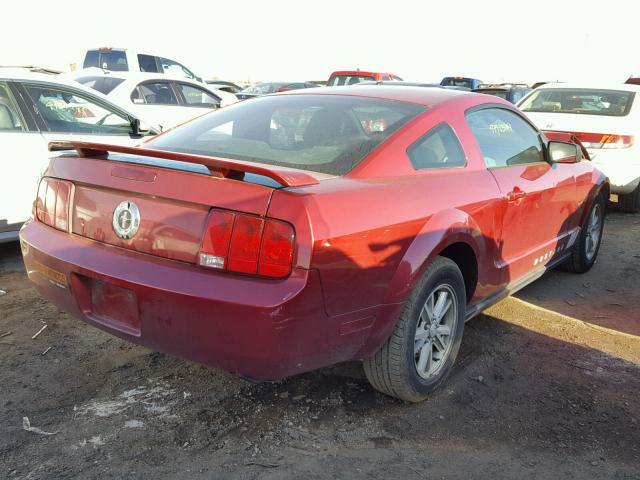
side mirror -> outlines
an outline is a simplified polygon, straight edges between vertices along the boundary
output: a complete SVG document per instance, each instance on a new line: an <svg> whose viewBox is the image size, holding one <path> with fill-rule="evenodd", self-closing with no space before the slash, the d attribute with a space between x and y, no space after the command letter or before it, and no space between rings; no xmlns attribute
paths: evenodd
<svg viewBox="0 0 640 480"><path fill-rule="evenodd" d="M580 162L582 159L582 152L578 145L573 143L550 141L548 144L548 159L549 163L561 163L570 164Z"/></svg>
<svg viewBox="0 0 640 480"><path fill-rule="evenodd" d="M161 128L157 127L155 128L149 125L145 122L137 118L131 118L131 125L134 135L141 136L149 135L150 134L154 135L161 132Z"/></svg>

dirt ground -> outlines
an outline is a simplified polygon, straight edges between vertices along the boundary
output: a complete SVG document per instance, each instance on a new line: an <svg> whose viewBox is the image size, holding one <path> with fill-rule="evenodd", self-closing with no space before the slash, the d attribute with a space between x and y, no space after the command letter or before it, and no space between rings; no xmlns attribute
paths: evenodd
<svg viewBox="0 0 640 480"><path fill-rule="evenodd" d="M280 383L252 384L225 372L207 368L128 344L71 318L38 296L27 280L17 245L0 246L0 303L0 336L0 361L0 479L132 478L209 479L548 479L640 479L640 216L614 213L609 216L600 257L592 271L582 276L554 271L467 324L458 364L445 386L423 403L411 406L381 395L368 386L359 363L349 363L291 378ZM53 435L24 430L23 417L28 417L31 426ZM31 337L46 324L47 328L35 339Z"/></svg>

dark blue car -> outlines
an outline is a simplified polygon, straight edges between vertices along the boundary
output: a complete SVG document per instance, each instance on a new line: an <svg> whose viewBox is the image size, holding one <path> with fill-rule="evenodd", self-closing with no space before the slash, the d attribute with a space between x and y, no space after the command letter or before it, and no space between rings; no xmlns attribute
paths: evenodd
<svg viewBox="0 0 640 480"><path fill-rule="evenodd" d="M462 87L471 90L478 88L483 82L479 79L464 77L444 77L440 83L440 85L448 87Z"/></svg>

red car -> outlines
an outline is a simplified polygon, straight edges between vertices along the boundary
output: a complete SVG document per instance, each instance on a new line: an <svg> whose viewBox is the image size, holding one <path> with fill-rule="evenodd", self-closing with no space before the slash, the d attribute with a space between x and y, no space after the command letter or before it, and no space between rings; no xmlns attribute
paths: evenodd
<svg viewBox="0 0 640 480"><path fill-rule="evenodd" d="M152 139L141 148L82 143L52 144L51 149L75 148L75 152L52 158L38 190L33 217L21 230L21 244L28 275L40 292L64 311L126 340L256 379L276 379L345 361L362 358L367 376L377 390L408 401L421 401L449 374L461 342L465 321L560 264L575 272L587 271L594 264L600 244L609 186L603 175L582 157L576 144L548 140L511 104L496 97L435 88L398 88L375 85L292 92L262 97L221 109Z"/></svg>
<svg viewBox="0 0 640 480"><path fill-rule="evenodd" d="M403 79L398 76L390 73L375 72L371 72L356 70L346 70L344 71L336 71L331 74L327 82L327 86L340 86L351 85L366 81L400 81Z"/></svg>

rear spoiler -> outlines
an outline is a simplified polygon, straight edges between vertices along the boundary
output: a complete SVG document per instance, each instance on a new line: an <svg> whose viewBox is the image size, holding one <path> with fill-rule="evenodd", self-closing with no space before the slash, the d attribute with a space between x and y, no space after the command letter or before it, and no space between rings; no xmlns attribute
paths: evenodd
<svg viewBox="0 0 640 480"><path fill-rule="evenodd" d="M586 148L576 136L572 132L556 131L546 130L542 130L542 132L548 140L572 143L576 144L580 148L582 153L582 157L587 160L591 160L590 156Z"/></svg>
<svg viewBox="0 0 640 480"><path fill-rule="evenodd" d="M75 150L79 157L85 158L90 157L106 157L111 152L163 159L204 165L216 176L228 177L235 173L250 173L260 175L274 180L285 187L298 187L318 184L319 180L311 175L302 171L290 168L236 160L221 159L202 155L189 154L145 148L74 141L51 141L48 146L49 151Z"/></svg>

